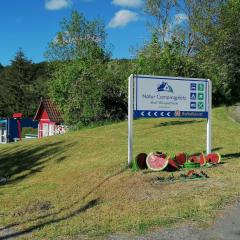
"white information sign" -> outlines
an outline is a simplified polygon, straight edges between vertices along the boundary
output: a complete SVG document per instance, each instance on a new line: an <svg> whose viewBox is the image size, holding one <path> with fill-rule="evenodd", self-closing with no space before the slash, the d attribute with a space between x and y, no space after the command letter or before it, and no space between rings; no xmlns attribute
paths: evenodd
<svg viewBox="0 0 240 240"><path fill-rule="evenodd" d="M158 77L139 76L135 76L133 80L134 80L134 117L176 117L199 118L208 118L208 95L209 81L204 79L192 79L180 78Z"/></svg>
<svg viewBox="0 0 240 240"><path fill-rule="evenodd" d="M204 118L208 119L207 130L207 153L211 153L211 101L212 87L210 79L183 78L177 77L154 76L138 75L131 75L129 79L128 124L129 133L128 136L128 163L131 164L132 154L133 133L132 133L133 117L138 118Z"/></svg>

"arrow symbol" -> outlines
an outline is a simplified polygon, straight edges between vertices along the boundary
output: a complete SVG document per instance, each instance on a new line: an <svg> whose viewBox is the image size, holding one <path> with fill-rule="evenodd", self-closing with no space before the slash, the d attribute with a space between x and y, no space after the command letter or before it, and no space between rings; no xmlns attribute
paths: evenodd
<svg viewBox="0 0 240 240"><path fill-rule="evenodd" d="M161 115L163 118L164 116L164 112L161 112L160 116Z"/></svg>
<svg viewBox="0 0 240 240"><path fill-rule="evenodd" d="M141 112L141 116L145 117L144 116L144 112Z"/></svg>
<svg viewBox="0 0 240 240"><path fill-rule="evenodd" d="M148 112L148 116L150 117L151 116L151 112Z"/></svg>
<svg viewBox="0 0 240 240"><path fill-rule="evenodd" d="M157 112L154 112L154 116L157 117Z"/></svg>
<svg viewBox="0 0 240 240"><path fill-rule="evenodd" d="M167 116L170 117L170 112L169 113L168 111Z"/></svg>

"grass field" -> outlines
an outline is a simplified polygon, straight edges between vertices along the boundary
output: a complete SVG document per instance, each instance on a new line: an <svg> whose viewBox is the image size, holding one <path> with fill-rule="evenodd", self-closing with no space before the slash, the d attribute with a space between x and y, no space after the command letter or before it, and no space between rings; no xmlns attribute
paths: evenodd
<svg viewBox="0 0 240 240"><path fill-rule="evenodd" d="M228 108L228 112L232 119L239 123L240 123L240 103L237 104Z"/></svg>
<svg viewBox="0 0 240 240"><path fill-rule="evenodd" d="M167 172L134 172L126 168L127 162L127 122L104 126L93 129L88 129L59 136L0 146L0 176L7 175L11 176L8 183L0 186L0 227L6 239L15 236L28 239L71 239L87 237L95 239L114 234L140 235L155 229L190 223L206 227L219 213L221 208L234 198L240 195L240 125L236 122L232 121L225 108L218 108L213 110L213 149L222 155L223 164L213 168L203 169L211 177L206 180L161 184L155 181L157 176L169 176ZM172 154L181 151L191 154L205 151L206 124L205 120L188 120L144 119L134 121L134 155L140 152L162 151ZM181 173L173 173L177 176Z"/></svg>

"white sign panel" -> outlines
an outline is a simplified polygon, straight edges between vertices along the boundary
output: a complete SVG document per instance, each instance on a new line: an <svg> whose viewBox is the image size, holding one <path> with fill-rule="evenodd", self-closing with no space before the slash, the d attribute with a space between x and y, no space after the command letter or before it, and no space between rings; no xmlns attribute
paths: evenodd
<svg viewBox="0 0 240 240"><path fill-rule="evenodd" d="M206 79L171 77L156 76L136 75L131 75L129 78L128 93L128 164L130 167L133 157L133 117L138 118L207 118L207 143L206 154L211 153L211 119L212 97L212 85L210 80Z"/></svg>
<svg viewBox="0 0 240 240"><path fill-rule="evenodd" d="M135 75L133 81L134 79L134 117L169 117L198 118L208 118L208 92L209 88L207 79L199 79L179 78L161 77L145 76L141 76Z"/></svg>

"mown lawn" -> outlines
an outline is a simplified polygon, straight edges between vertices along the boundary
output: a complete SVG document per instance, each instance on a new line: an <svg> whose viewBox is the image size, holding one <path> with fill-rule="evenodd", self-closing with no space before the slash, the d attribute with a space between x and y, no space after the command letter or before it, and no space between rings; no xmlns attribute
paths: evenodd
<svg viewBox="0 0 240 240"><path fill-rule="evenodd" d="M240 123L240 103L237 104L228 108L228 112L232 119L239 123Z"/></svg>
<svg viewBox="0 0 240 240"><path fill-rule="evenodd" d="M95 239L102 238L111 234L118 234L139 235L156 228L162 228L189 223L201 226L207 226L216 216L224 205L235 197L240 195L240 125L230 119L225 108L216 108L213 113L213 149L222 155L223 163L214 168L203 169L211 177L205 180L160 184L155 181L156 176L169 176L166 172L153 173L134 172L126 168L127 162L127 122L120 123L71 133L65 135L0 146L0 176L6 175L10 176L8 183L0 186L0 236L7 239L13 236L29 239L71 239L87 237ZM171 154L181 151L191 154L205 151L206 124L205 120L188 120L144 119L134 121L134 155L140 152L163 151ZM175 177L181 173L174 173Z"/></svg>

